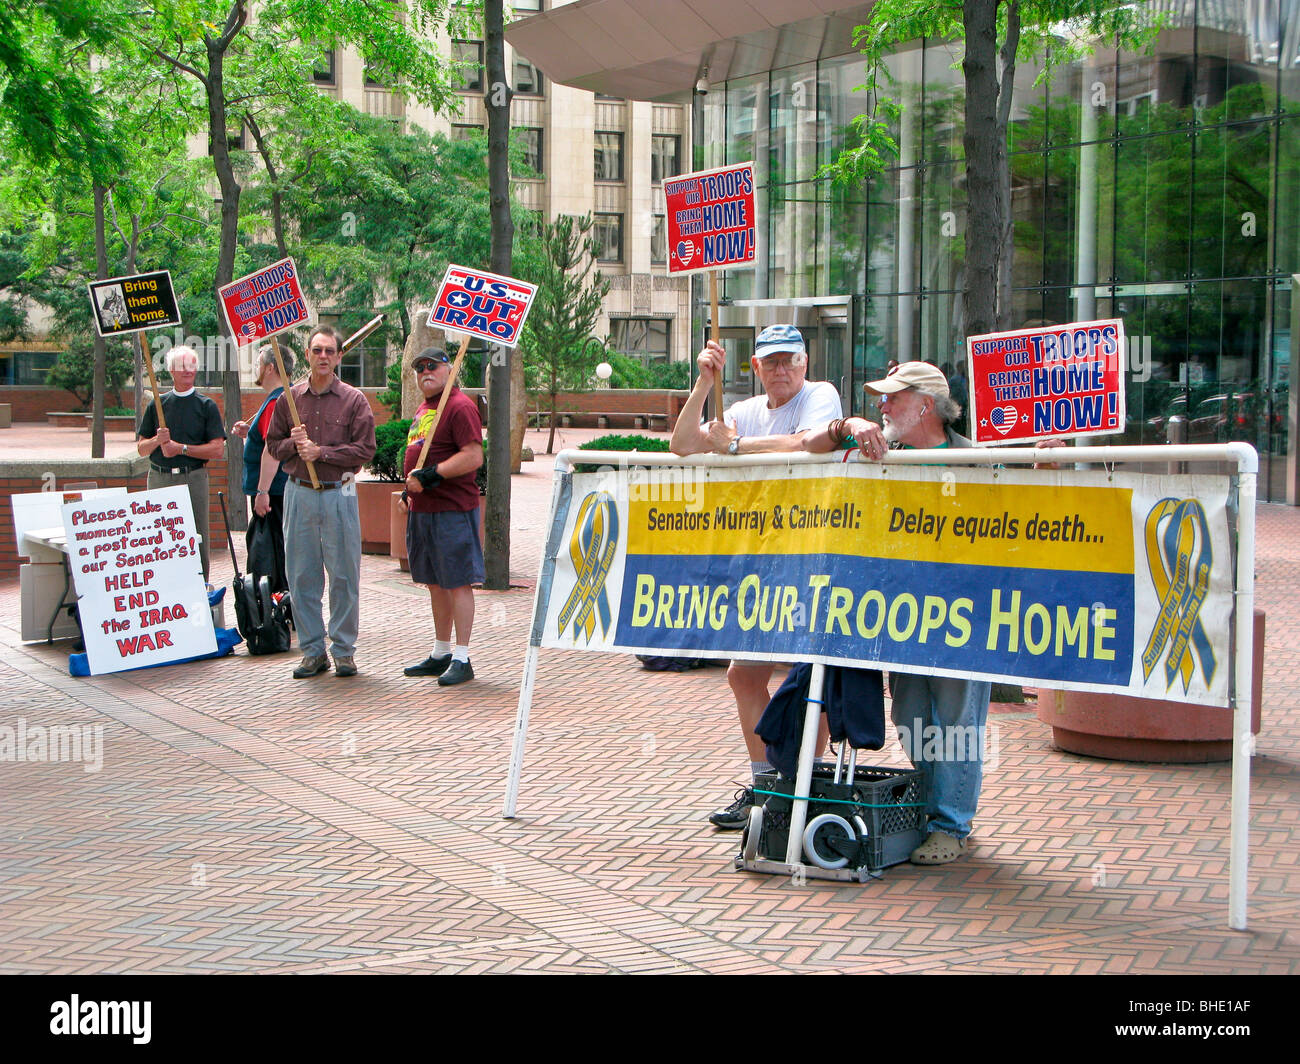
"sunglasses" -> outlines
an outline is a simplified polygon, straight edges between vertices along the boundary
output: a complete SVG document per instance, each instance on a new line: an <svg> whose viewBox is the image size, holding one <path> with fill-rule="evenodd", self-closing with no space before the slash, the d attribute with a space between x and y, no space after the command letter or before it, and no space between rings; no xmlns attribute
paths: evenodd
<svg viewBox="0 0 1300 1064"><path fill-rule="evenodd" d="M444 362L426 359L417 362L413 364L413 369L418 373L434 370L440 366L447 364Z"/></svg>

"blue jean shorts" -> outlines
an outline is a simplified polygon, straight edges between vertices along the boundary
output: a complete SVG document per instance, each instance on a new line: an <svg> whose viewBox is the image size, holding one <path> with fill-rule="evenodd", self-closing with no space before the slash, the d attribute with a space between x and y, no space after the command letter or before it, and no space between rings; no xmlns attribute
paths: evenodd
<svg viewBox="0 0 1300 1064"><path fill-rule="evenodd" d="M478 510L468 512L409 513L407 525L407 545L411 579L417 584L434 585L447 589L482 583L485 575L483 555L478 532Z"/></svg>

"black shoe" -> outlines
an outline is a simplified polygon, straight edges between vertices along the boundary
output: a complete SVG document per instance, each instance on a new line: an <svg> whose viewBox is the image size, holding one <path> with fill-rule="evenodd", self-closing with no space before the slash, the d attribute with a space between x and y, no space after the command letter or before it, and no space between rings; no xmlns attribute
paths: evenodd
<svg viewBox="0 0 1300 1064"><path fill-rule="evenodd" d="M754 793L751 787L743 787L736 792L733 802L725 808L716 811L709 816L709 821L716 827L722 830L741 830L748 824L750 809L754 803Z"/></svg>
<svg viewBox="0 0 1300 1064"><path fill-rule="evenodd" d="M429 655L422 663L404 668L404 675L410 677L438 677L447 671L453 659L450 654L437 656Z"/></svg>
<svg viewBox="0 0 1300 1064"><path fill-rule="evenodd" d="M444 673L439 677L437 682L441 686L450 686L460 684L474 679L474 672L469 661L452 660Z"/></svg>

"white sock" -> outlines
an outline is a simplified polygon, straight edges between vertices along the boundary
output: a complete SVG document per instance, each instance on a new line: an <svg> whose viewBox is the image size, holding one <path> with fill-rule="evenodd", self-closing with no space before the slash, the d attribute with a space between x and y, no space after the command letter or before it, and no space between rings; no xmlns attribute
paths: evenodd
<svg viewBox="0 0 1300 1064"><path fill-rule="evenodd" d="M468 663L470 659L468 646L462 645L455 645L452 651L452 657L454 661L458 661Z"/></svg>
<svg viewBox="0 0 1300 1064"><path fill-rule="evenodd" d="M432 657L443 657L451 653L451 645L450 641L436 639L434 645L432 652Z"/></svg>

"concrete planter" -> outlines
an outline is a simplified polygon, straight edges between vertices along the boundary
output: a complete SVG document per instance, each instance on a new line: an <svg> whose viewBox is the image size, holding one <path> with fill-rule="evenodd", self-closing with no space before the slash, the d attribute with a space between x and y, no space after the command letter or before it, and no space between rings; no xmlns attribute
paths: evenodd
<svg viewBox="0 0 1300 1064"><path fill-rule="evenodd" d="M406 537L407 514L399 504L401 489L397 485L397 490L391 491L389 512L390 520L390 541L389 556L398 561L401 571L409 571ZM396 487L390 484L390 488Z"/></svg>
<svg viewBox="0 0 1300 1064"><path fill-rule="evenodd" d="M93 419L91 414L82 412L52 412L46 415L48 424L57 427L78 427L91 429ZM133 415L105 415L104 420L105 431L133 431L137 425Z"/></svg>
<svg viewBox="0 0 1300 1064"><path fill-rule="evenodd" d="M357 490L363 553L384 555L390 553L390 500L394 490L394 483L385 481L367 481L359 480L355 482Z"/></svg>
<svg viewBox="0 0 1300 1064"><path fill-rule="evenodd" d="M1164 763L1198 763L1231 760L1233 717L1231 710L1098 692L1041 690L1039 695L1038 718L1052 727L1054 746L1065 751L1101 758ZM1254 611L1254 667L1251 696L1253 733L1259 733L1262 690L1265 620L1264 611Z"/></svg>

